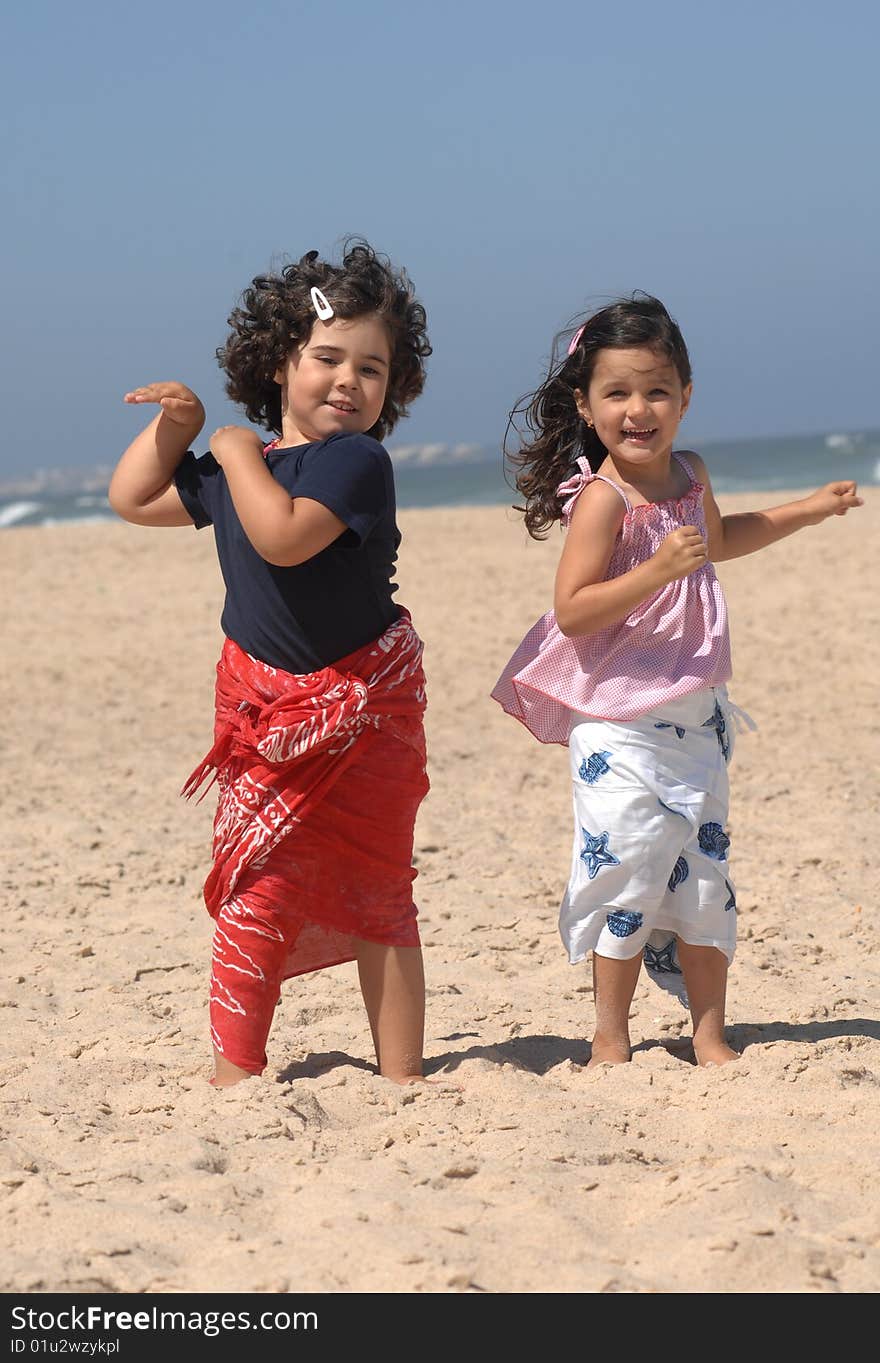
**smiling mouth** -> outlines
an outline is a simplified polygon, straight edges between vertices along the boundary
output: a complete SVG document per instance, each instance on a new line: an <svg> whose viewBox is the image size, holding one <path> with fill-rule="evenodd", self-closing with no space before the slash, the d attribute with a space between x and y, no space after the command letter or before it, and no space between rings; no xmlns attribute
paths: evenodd
<svg viewBox="0 0 880 1363"><path fill-rule="evenodd" d="M353 414L357 412L357 408L348 403L340 401L329 401L328 404L331 408L344 414Z"/></svg>
<svg viewBox="0 0 880 1363"><path fill-rule="evenodd" d="M624 439L635 440L647 440L657 433L655 427L650 429L623 429L622 432Z"/></svg>

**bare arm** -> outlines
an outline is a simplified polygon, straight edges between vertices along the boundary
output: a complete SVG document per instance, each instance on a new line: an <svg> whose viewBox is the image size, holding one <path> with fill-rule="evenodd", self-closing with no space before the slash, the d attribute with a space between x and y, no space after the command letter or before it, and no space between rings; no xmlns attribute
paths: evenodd
<svg viewBox="0 0 880 1363"><path fill-rule="evenodd" d="M305 562L333 542L348 528L342 520L320 502L304 497L292 498L272 476L264 460L262 442L256 433L245 428L229 426L218 429L211 438L211 450L224 472L236 512L247 536L257 553L268 562L279 567L293 566Z"/></svg>
<svg viewBox="0 0 880 1363"><path fill-rule="evenodd" d="M580 495L572 517L556 576L554 610L559 630L568 637L591 635L624 619L635 607L672 581L683 577L707 563L707 546L694 526L679 527L666 538L651 558L618 577L604 581L616 537L623 519L623 509L619 496L606 483L594 482Z"/></svg>
<svg viewBox="0 0 880 1363"><path fill-rule="evenodd" d="M850 509L863 505L863 500L856 495L857 485L851 481L832 482L802 499L765 510L722 516L715 500L708 474L699 456L690 456L698 476L705 486L704 507L706 518L710 558L715 563L756 552L806 527L820 523L832 515L845 515Z"/></svg>
<svg viewBox="0 0 880 1363"><path fill-rule="evenodd" d="M158 403L162 411L127 448L114 471L108 494L111 506L123 519L136 524L167 527L191 525L192 519L186 510L173 482L173 476L184 455L200 431L204 422L204 410L197 396L181 383L165 382L144 386L125 395L125 402L134 405Z"/></svg>

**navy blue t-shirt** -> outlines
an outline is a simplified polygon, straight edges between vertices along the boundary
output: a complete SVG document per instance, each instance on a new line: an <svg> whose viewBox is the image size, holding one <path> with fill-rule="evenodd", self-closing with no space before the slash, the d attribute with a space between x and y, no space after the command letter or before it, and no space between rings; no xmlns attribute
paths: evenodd
<svg viewBox="0 0 880 1363"><path fill-rule="evenodd" d="M254 550L239 521L223 471L210 453L198 458L187 452L174 477L182 502L198 529L212 523L227 595L220 623L225 634L257 659L295 673L309 673L334 662L378 637L401 613L392 596L398 586L392 582L399 543L392 463L383 445L367 435L341 433L319 442L270 451L266 460L271 473L293 498L303 496L322 503L349 527L329 546L302 564L286 567L272 566Z"/></svg>

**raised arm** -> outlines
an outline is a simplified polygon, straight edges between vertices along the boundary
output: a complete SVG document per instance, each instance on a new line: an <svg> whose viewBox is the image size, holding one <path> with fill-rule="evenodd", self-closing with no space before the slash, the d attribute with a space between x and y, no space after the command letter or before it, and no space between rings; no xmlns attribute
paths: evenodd
<svg viewBox="0 0 880 1363"><path fill-rule="evenodd" d="M857 484L852 481L833 482L799 500L763 510L722 516L713 495L708 474L702 461L698 456L689 455L695 467L695 472L705 487L704 505L707 527L710 559L714 562L724 561L756 552L806 527L818 524L833 515L844 516L850 509L863 505L863 500L857 496Z"/></svg>
<svg viewBox="0 0 880 1363"><path fill-rule="evenodd" d="M210 448L216 460L222 466L237 515L250 542L261 557L275 566L286 567L303 563L328 546L347 529L346 523L320 502L306 497L292 498L273 477L266 464L260 436L246 428L230 426L221 428L211 437Z"/></svg>
<svg viewBox="0 0 880 1363"><path fill-rule="evenodd" d="M707 560L707 546L694 526L680 527L667 536L652 557L629 571L607 581L603 580L623 518L623 508L620 497L607 483L596 481L582 492L575 506L556 576L554 599L554 611L559 629L568 637L590 635L622 620L638 605L666 585L703 566Z"/></svg>
<svg viewBox="0 0 880 1363"><path fill-rule="evenodd" d="M168 527L191 525L192 519L184 507L173 481L175 470L204 425L205 413L199 398L182 383L164 382L144 386L125 394L125 402L132 405L159 404L161 412L132 442L121 457L111 480L108 494L111 507L126 521L147 526Z"/></svg>

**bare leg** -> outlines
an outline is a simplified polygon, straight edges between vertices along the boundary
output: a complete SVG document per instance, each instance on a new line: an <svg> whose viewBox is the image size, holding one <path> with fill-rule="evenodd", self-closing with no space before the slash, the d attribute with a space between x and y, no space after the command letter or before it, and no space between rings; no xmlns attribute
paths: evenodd
<svg viewBox="0 0 880 1363"><path fill-rule="evenodd" d="M361 988L370 1024L380 1074L401 1084L422 1078L422 1062L424 1034L425 987L421 948L415 947L392 947L362 940L355 942Z"/></svg>
<svg viewBox="0 0 880 1363"><path fill-rule="evenodd" d="M718 948L689 945L678 936L677 947L688 995L694 1031L693 1044L697 1062L701 1066L722 1065L738 1058L738 1054L726 1043L724 1031L725 1002L728 967L725 955Z"/></svg>
<svg viewBox="0 0 880 1363"><path fill-rule="evenodd" d="M593 952L593 972L596 1025L588 1068L606 1063L624 1063L632 1060L628 1022L630 1008L643 958L640 952L630 960L620 960L601 956Z"/></svg>
<svg viewBox="0 0 880 1363"><path fill-rule="evenodd" d="M226 1059L215 1047L214 1052L214 1074L209 1082L214 1087L228 1087L252 1076L249 1071L242 1069Z"/></svg>

